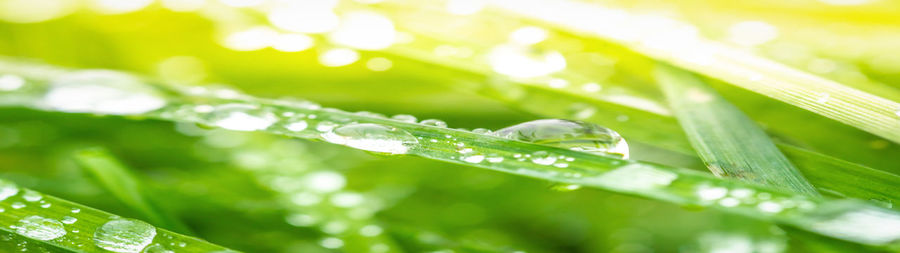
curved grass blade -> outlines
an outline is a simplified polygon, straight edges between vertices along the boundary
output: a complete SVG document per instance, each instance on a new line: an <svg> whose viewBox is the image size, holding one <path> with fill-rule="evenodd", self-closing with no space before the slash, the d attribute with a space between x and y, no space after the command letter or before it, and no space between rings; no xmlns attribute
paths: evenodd
<svg viewBox="0 0 900 253"><path fill-rule="evenodd" d="M704 161L709 169L717 176L729 177L772 186L812 196L819 195L813 187L777 148L765 133L754 122L702 81L689 73L660 63L656 71L657 79L669 102L674 113L697 153Z"/></svg>
<svg viewBox="0 0 900 253"><path fill-rule="evenodd" d="M520 1L498 0L493 2L498 8L527 17L546 22L577 33L609 40L656 59L668 62L679 67L703 74L813 112L896 142L900 144L900 103L879 97L787 66L701 37L692 25L663 16L634 14L622 9L607 8L595 5L573 1L552 1L538 0Z"/></svg>
<svg viewBox="0 0 900 253"><path fill-rule="evenodd" d="M387 118L368 112L353 113L322 107L307 101L259 99L233 92L186 90L164 86L152 86L138 78L122 73L107 71L77 71L59 76L24 76L28 84L8 95L18 98L18 105L43 110L73 113L87 113L149 118L169 121L190 122L237 131L259 131L306 139L320 140L381 154L406 154L560 183L580 185L677 204L710 208L761 220L772 221L829 237L881 249L900 249L900 230L878 224L900 223L900 213L856 201L813 198L759 185L714 177L705 173L650 163L589 154L575 151L510 140L486 134L446 128L437 121L431 120L427 124ZM108 97L89 89L71 89L71 85L82 88L99 85L121 94ZM85 97L95 97L99 100L70 100L57 92L74 91ZM147 103L131 104L121 101L122 97L140 97ZM86 81L78 78L86 75L97 78ZM107 105L129 105L133 107L111 107ZM57 104L55 98L62 98L63 104ZM878 231L871 230L872 226L884 228Z"/></svg>
<svg viewBox="0 0 900 253"><path fill-rule="evenodd" d="M152 223L158 226L169 229L184 234L191 234L190 229L176 218L158 207L151 199L144 189L139 180L132 174L128 168L119 161L108 151L102 148L91 148L78 151L74 157L76 162L82 167L88 171L115 197L120 201L141 214Z"/></svg>
<svg viewBox="0 0 900 253"><path fill-rule="evenodd" d="M223 247L195 238L158 228L138 220L122 218L105 212L19 187L12 182L0 179L0 217L0 230L18 236L1 242L5 246L0 248L15 248L20 251L38 250L42 248L56 252L110 252L115 249L119 252L139 252L147 248L158 250L176 250L180 252L234 252ZM107 232L121 229L114 233Z"/></svg>

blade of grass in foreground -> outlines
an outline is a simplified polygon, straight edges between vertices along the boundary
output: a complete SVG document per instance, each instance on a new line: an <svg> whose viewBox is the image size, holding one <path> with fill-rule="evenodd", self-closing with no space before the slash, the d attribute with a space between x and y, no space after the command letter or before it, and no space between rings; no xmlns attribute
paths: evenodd
<svg viewBox="0 0 900 253"><path fill-rule="evenodd" d="M89 172L114 196L122 202L142 215L154 224L184 234L191 234L186 226L176 218L158 207L145 192L138 179L132 174L128 168L110 154L107 150L100 148L92 148L79 151L75 156L75 161Z"/></svg>
<svg viewBox="0 0 900 253"><path fill-rule="evenodd" d="M778 149L764 132L754 122L705 83L689 73L660 63L656 70L657 79L675 115L697 153L716 176L729 177L772 186L812 196L819 196L815 189Z"/></svg>
<svg viewBox="0 0 900 253"><path fill-rule="evenodd" d="M59 76L26 75L22 86L0 97L3 104L51 111L141 117L170 121L190 122L237 131L258 131L300 138L318 140L383 154L406 154L566 184L574 184L644 197L675 204L705 207L761 220L772 221L829 237L881 249L900 249L900 229L882 224L900 224L900 213L852 200L834 200L809 197L755 184L715 177L707 173L655 164L604 156L511 140L480 132L451 129L437 119L415 122L408 116L388 118L369 112L352 113L330 108L324 108L308 101L258 99L229 90L211 90L200 86L183 90L166 86L152 86L136 77L119 72L91 70L76 71ZM22 63L14 68L26 67ZM25 75L29 71L14 73Z"/></svg>
<svg viewBox="0 0 900 253"><path fill-rule="evenodd" d="M139 220L123 218L101 211L16 186L14 183L0 179L0 231L16 235L8 241L0 241L0 249L14 248L18 251L36 251L42 248L55 252L141 252L145 249L149 252L168 252L165 250L176 250L180 252L233 252L223 247L195 238L158 228Z"/></svg>
<svg viewBox="0 0 900 253"><path fill-rule="evenodd" d="M507 11L552 24L574 32L609 40L623 45L638 52L689 70L709 76L813 112L896 142L900 144L900 103L879 97L790 67L720 43L702 38L692 25L663 16L634 14L622 9L608 8L576 1L534 0L523 1L497 0L492 1L497 7Z"/></svg>

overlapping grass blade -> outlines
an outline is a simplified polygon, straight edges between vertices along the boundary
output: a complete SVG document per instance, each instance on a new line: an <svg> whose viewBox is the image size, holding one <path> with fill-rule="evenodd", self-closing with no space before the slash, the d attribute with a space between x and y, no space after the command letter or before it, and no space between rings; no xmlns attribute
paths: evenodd
<svg viewBox="0 0 900 253"><path fill-rule="evenodd" d="M438 124L427 125L386 118L368 112L353 113L322 107L306 101L276 100L260 99L231 92L215 92L205 93L162 86L152 86L145 82L139 87L133 87L138 79L122 73L101 72L108 75L102 82L75 83L83 85L109 84L116 88L119 81L127 83L129 89L113 88L125 92L138 92L140 96L164 96L164 103L147 111L128 111L102 106L77 107L76 111L98 114L113 114L134 117L143 117L171 121L190 122L234 130L259 131L307 139L322 140L379 153L408 154L431 159L492 170L559 183L574 184L644 197L676 204L706 207L753 218L787 224L799 229L876 248L889 249L900 247L897 243L900 233L874 233L868 229L871 224L900 222L900 213L856 201L813 198L759 185L714 177L706 173L645 162L626 160L505 139L491 135L442 127ZM70 112L72 107L52 103L53 96L49 96L60 83L49 83L62 77L51 75L25 75L29 72L9 72L7 68L4 73L21 75L29 82L23 87L1 98L12 96L19 98L18 105L42 110ZM334 131L345 126L351 126L375 129L379 137L368 137L359 142L344 138ZM85 96L99 95L87 92Z"/></svg>
<svg viewBox="0 0 900 253"><path fill-rule="evenodd" d="M844 123L900 144L900 103L879 97L787 66L701 37L692 25L662 16L634 14L622 9L607 8L575 1L546 1L542 0L516 1L498 0L493 3L500 8L527 17L552 24L577 33L609 40L623 45L635 51L689 70L709 76L793 105Z"/></svg>
<svg viewBox="0 0 900 253"><path fill-rule="evenodd" d="M105 149L97 147L98 148L85 149L76 153L74 159L83 168L92 174L97 180L111 194L119 200L142 215L153 224L168 229L184 234L191 234L190 229L171 214L159 208L157 204L150 197L145 191L139 180L132 174L130 170Z"/></svg>
<svg viewBox="0 0 900 253"><path fill-rule="evenodd" d="M98 230L108 222L123 219L112 214L36 192L25 188L21 188L11 182L0 179L0 215L0 230L10 235L7 240L0 242L0 249L12 249L31 252L46 249L52 252L109 252L110 244L105 243L106 249L98 247ZM223 247L198 239L155 227L137 220L126 219L131 222L145 225L153 230L153 236L143 236L135 237L131 228L120 228L118 236L125 247L143 249L146 245L157 250L176 250L180 252L233 252ZM99 239L110 239L104 236Z"/></svg>
<svg viewBox="0 0 900 253"><path fill-rule="evenodd" d="M748 117L722 97L713 89L698 78L686 72L661 63L656 70L657 79L669 102L670 106L697 153L704 161L709 169L717 176L729 177L772 186L812 196L819 195L813 187L777 148L765 133Z"/></svg>

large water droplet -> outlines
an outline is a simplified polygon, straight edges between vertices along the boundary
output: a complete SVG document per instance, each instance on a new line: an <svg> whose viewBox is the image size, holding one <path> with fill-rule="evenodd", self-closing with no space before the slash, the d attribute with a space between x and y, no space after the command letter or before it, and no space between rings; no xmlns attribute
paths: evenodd
<svg viewBox="0 0 900 253"><path fill-rule="evenodd" d="M620 156L626 159L629 157L629 150L626 142L617 132L595 124L577 121L573 121L556 119L546 119L526 122L498 130L494 134L500 137L539 144L563 148L595 154L606 155L615 155Z"/></svg>
<svg viewBox="0 0 900 253"><path fill-rule="evenodd" d="M142 221L131 219L115 219L103 224L94 234L94 242L96 246L113 252L130 253L135 253L139 252L152 242L157 232L155 227Z"/></svg>
<svg viewBox="0 0 900 253"><path fill-rule="evenodd" d="M409 133L403 130L377 124L366 123L360 124L351 124L339 127L330 132L322 134L322 138L329 142L348 146L369 151L394 154L404 154L408 152L409 147L418 143L417 139Z"/></svg>
<svg viewBox="0 0 900 253"><path fill-rule="evenodd" d="M254 105L233 103L216 106L211 113L208 114L208 119L210 124L229 130L242 131L253 131L266 129L277 121L275 114L271 112Z"/></svg>
<svg viewBox="0 0 900 253"><path fill-rule="evenodd" d="M112 71L102 70L86 70L69 73L58 78L53 81L49 90L42 100L43 105L53 109L69 112L84 112L123 115L143 113L159 109L167 103L159 92L143 83L139 80L128 75Z"/></svg>
<svg viewBox="0 0 900 253"><path fill-rule="evenodd" d="M23 218L16 224L16 233L32 239L44 241L55 239L67 234L62 223L56 220L34 215Z"/></svg>

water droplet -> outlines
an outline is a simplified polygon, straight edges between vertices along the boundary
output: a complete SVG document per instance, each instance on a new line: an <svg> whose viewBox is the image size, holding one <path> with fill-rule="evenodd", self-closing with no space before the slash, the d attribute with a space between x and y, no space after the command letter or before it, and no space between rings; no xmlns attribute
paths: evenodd
<svg viewBox="0 0 900 253"><path fill-rule="evenodd" d="M231 103L215 106L215 109L206 116L210 124L229 130L242 131L253 131L266 129L277 121L275 114L256 105Z"/></svg>
<svg viewBox="0 0 900 253"><path fill-rule="evenodd" d="M66 234L63 224L56 220L34 215L23 218L16 224L16 233L29 238L42 241L52 240L60 237Z"/></svg>
<svg viewBox="0 0 900 253"><path fill-rule="evenodd" d="M726 196L728 192L727 188L721 187L714 187L704 186L699 188L696 193L701 200L709 201L714 200L720 199Z"/></svg>
<svg viewBox="0 0 900 253"><path fill-rule="evenodd" d="M13 183L8 181L2 180L0 180L0 201L2 201L10 197L15 195L19 193L19 188Z"/></svg>
<svg viewBox="0 0 900 253"><path fill-rule="evenodd" d="M79 208L72 208L71 211L71 213L80 213L81 211L81 209Z"/></svg>
<svg viewBox="0 0 900 253"><path fill-rule="evenodd" d="M22 197L25 201L29 202L33 202L41 200L43 197L40 193L30 190L25 190L25 191Z"/></svg>
<svg viewBox="0 0 900 253"><path fill-rule="evenodd" d="M493 132L491 130L483 128L475 128L477 129L473 129L472 132L478 134L492 134Z"/></svg>
<svg viewBox="0 0 900 253"><path fill-rule="evenodd" d="M377 124L367 123L361 124L350 124L334 129L333 131L322 134L322 138L329 142L369 151L394 154L404 154L408 152L409 147L418 144L418 140L409 133L401 129L394 128Z"/></svg>
<svg viewBox="0 0 900 253"><path fill-rule="evenodd" d="M543 165L550 165L554 163L557 159L558 158L554 156L545 151L536 151L538 152L534 152L531 156L531 159L533 163Z"/></svg>
<svg viewBox="0 0 900 253"><path fill-rule="evenodd" d="M319 122L316 127L316 130L320 132L329 132L331 131L338 126L338 124L333 122L327 121L321 121L323 122Z"/></svg>
<svg viewBox="0 0 900 253"><path fill-rule="evenodd" d="M501 156L496 154L491 154L487 156L486 159L489 163L498 163L503 161L505 159Z"/></svg>
<svg viewBox="0 0 900 253"><path fill-rule="evenodd" d="M156 228L151 225L139 220L131 219L115 219L104 224L94 232L94 242L96 246L113 252L130 253L138 253L152 242L157 233Z"/></svg>
<svg viewBox="0 0 900 253"><path fill-rule="evenodd" d="M563 148L595 154L607 155L611 154L620 156L627 159L629 155L628 145L622 137L613 130L594 124L584 122L554 119L545 119L526 122L498 130L494 134L500 137L539 144ZM551 164L555 162L555 158L547 164Z"/></svg>
<svg viewBox="0 0 900 253"><path fill-rule="evenodd" d="M50 89L41 100L44 106L57 110L68 112L82 112L112 114L118 115L137 114L153 111L162 107L166 104L166 100L154 89L146 85L136 78L118 72L103 70L86 70L69 73L52 81Z"/></svg>
<svg viewBox="0 0 900 253"><path fill-rule="evenodd" d="M403 114L399 114L391 117L391 119L392 119L404 122L415 123L417 122L417 118L416 117L412 115Z"/></svg>
<svg viewBox="0 0 900 253"><path fill-rule="evenodd" d="M285 128L291 131L297 132L305 130L308 126L308 124L305 120L297 119L285 125Z"/></svg>
<svg viewBox="0 0 900 253"><path fill-rule="evenodd" d="M141 253L174 253L174 251L168 249L164 246L158 243L149 246Z"/></svg>
<svg viewBox="0 0 900 253"><path fill-rule="evenodd" d="M69 216L64 216L61 221L65 224L72 224L76 222L77 222L77 218L76 218Z"/></svg>
<svg viewBox="0 0 900 253"><path fill-rule="evenodd" d="M551 188L552 190L565 192L569 191L573 191L577 190L581 188L581 185L573 184L555 184L551 186Z"/></svg>
<svg viewBox="0 0 900 253"><path fill-rule="evenodd" d="M11 207L14 209L20 209L26 207L26 205L24 203L20 202L15 202L11 204Z"/></svg>
<svg viewBox="0 0 900 253"><path fill-rule="evenodd" d="M764 212L775 213L782 211L784 207L781 205L777 203L770 201L766 201L759 203L757 206L757 208Z"/></svg>
<svg viewBox="0 0 900 253"><path fill-rule="evenodd" d="M362 227L359 232L362 235L368 237L373 237L378 235L382 233L384 231L383 230L380 226L376 225L369 225Z"/></svg>
<svg viewBox="0 0 900 253"><path fill-rule="evenodd" d="M440 120L434 119L428 119L420 121L420 124L429 126L433 126L438 127L445 128L448 126L446 122Z"/></svg>
<svg viewBox="0 0 900 253"><path fill-rule="evenodd" d="M49 208L51 205L51 203L44 203L39 206L42 208Z"/></svg>
<svg viewBox="0 0 900 253"><path fill-rule="evenodd" d="M0 91L9 91L16 90L20 88L25 85L26 81L22 77L15 75L0 75Z"/></svg>
<svg viewBox="0 0 900 253"><path fill-rule="evenodd" d="M481 163L485 158L485 156L483 155L472 155L470 156L465 156L461 159L464 161L470 163Z"/></svg>

